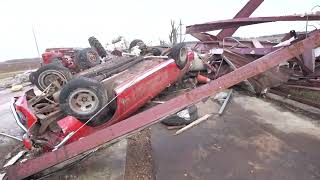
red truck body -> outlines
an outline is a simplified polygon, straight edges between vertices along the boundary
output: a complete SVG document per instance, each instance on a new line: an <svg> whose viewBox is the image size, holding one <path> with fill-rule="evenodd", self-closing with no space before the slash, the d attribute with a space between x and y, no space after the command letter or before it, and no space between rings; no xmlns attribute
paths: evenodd
<svg viewBox="0 0 320 180"><path fill-rule="evenodd" d="M59 60L63 65L64 66L70 69L75 69L76 67L74 60L76 52L78 51L78 49L72 48L49 48L45 50L45 51L42 55L43 63L45 64L49 64L53 62L55 60Z"/></svg>
<svg viewBox="0 0 320 180"><path fill-rule="evenodd" d="M65 143L70 143L79 139L87 135L112 125L125 119L135 113L140 108L166 88L174 83L186 73L189 69L191 62L194 58L194 52L188 52L187 63L183 69L180 70L173 59L157 59L156 63L139 69L141 70L135 74L123 72L122 77L123 81L119 83L116 83L112 90L115 95L116 109L106 122L98 126L93 127L85 124L72 116L67 116L57 121L57 125L62 129L59 133L54 133L50 131L46 132L41 138L45 137L49 144L47 148L50 149L60 142L69 134L73 132L77 132ZM28 105L26 96L22 96L17 98L14 105L16 111L15 113L20 115L18 121L28 130L37 123L37 119ZM32 137L31 133L27 136L24 136L24 143L27 149L30 145ZM77 130L82 126L81 130ZM122 79L120 78L116 77L116 79Z"/></svg>

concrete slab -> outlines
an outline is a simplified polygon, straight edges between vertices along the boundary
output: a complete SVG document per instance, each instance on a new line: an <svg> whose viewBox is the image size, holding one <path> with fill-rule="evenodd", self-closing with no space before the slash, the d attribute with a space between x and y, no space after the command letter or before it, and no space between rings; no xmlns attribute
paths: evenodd
<svg viewBox="0 0 320 180"><path fill-rule="evenodd" d="M53 174L52 176L46 178L44 179L50 180L63 179L86 180L120 180L124 179L125 167L126 162L127 140L125 139L116 143L109 147L104 148L95 152L88 158L73 166L65 169Z"/></svg>
<svg viewBox="0 0 320 180"><path fill-rule="evenodd" d="M174 179L210 180L214 179L225 180L248 180L252 179L267 180L271 179L275 180L279 179L297 180L320 179L320 129L317 122L305 116L292 113L274 104L255 97L251 97L235 93L223 116L220 117L216 116L177 136L173 136L176 130L168 130L161 124L154 125L151 130L152 157L153 155L155 177L159 180ZM209 100L205 103L198 103L200 117L207 113L218 112L219 106Z"/></svg>

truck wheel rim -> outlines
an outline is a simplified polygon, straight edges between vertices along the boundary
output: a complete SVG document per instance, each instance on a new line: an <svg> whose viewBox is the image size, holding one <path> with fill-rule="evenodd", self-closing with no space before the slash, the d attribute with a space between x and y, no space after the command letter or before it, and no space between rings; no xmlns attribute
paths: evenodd
<svg viewBox="0 0 320 180"><path fill-rule="evenodd" d="M87 56L88 56L89 61L94 62L96 61L97 57L95 54L95 53L92 52L88 52Z"/></svg>
<svg viewBox="0 0 320 180"><path fill-rule="evenodd" d="M74 112L81 115L88 115L96 111L98 107L99 103L99 100L96 94L92 91L88 89L77 89L70 94L69 99L69 106L73 112Z"/></svg>
<svg viewBox="0 0 320 180"><path fill-rule="evenodd" d="M59 88L65 84L67 80L67 79L61 72L53 70L49 70L40 74L39 79L39 84L42 89L44 89L50 85L52 83L56 81L59 83L54 85L59 86L61 86L57 88Z"/></svg>

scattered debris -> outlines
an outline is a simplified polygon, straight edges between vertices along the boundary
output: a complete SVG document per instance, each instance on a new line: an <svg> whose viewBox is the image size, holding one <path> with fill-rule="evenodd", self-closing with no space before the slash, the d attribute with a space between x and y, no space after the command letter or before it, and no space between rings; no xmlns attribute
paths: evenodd
<svg viewBox="0 0 320 180"><path fill-rule="evenodd" d="M15 91L20 91L21 89L21 87L29 86L30 84L29 79L29 75L30 75L32 71L24 71L26 72L16 74L15 76L2 79L0 79L0 89L13 88L10 90Z"/></svg>
<svg viewBox="0 0 320 180"><path fill-rule="evenodd" d="M11 87L11 91L14 92L20 91L23 90L23 86L21 85L14 85Z"/></svg>
<svg viewBox="0 0 320 180"><path fill-rule="evenodd" d="M223 113L225 109L227 104L229 101L233 91L233 89L231 89L228 93L228 94L221 107L219 110L218 114L219 114L220 117Z"/></svg>
<svg viewBox="0 0 320 180"><path fill-rule="evenodd" d="M186 126L184 125L180 125L182 126L167 126L167 129L170 130L180 129Z"/></svg>
<svg viewBox="0 0 320 180"><path fill-rule="evenodd" d="M5 180L6 174L7 173L0 173L0 180Z"/></svg>
<svg viewBox="0 0 320 180"><path fill-rule="evenodd" d="M28 151L24 150L22 151L21 151L16 155L13 157L3 166L4 168L14 164L15 163Z"/></svg>
<svg viewBox="0 0 320 180"><path fill-rule="evenodd" d="M189 124L186 126L182 128L175 133L175 135L178 135L187 130L193 127L206 120L214 114L207 114L205 115Z"/></svg>
<svg viewBox="0 0 320 180"><path fill-rule="evenodd" d="M160 122L168 126L183 126L191 123L198 118L198 113L196 104L191 106L179 112L174 115L170 116Z"/></svg>

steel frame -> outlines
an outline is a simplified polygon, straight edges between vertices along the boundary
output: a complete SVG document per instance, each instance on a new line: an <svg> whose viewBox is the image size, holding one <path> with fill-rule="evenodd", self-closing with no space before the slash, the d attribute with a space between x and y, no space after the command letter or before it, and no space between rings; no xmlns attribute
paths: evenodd
<svg viewBox="0 0 320 180"><path fill-rule="evenodd" d="M320 15L308 14L304 15L300 15L282 16L260 17L253 17L239 18L224 20L215 21L201 24L197 24L189 26L186 27L186 33L190 34L193 33L198 33L217 30L222 29L235 28L239 28L240 26L244 26L256 24L272 22L283 21L319 21L320 19Z"/></svg>

